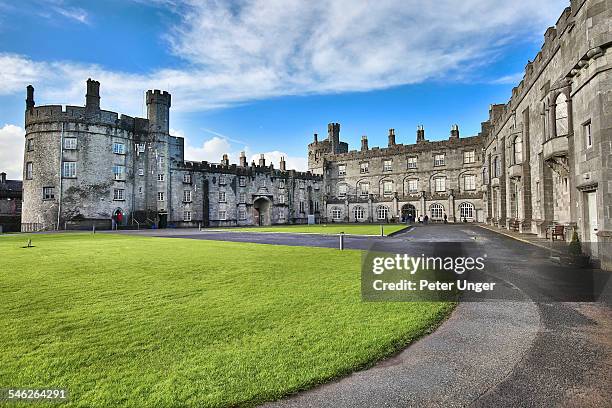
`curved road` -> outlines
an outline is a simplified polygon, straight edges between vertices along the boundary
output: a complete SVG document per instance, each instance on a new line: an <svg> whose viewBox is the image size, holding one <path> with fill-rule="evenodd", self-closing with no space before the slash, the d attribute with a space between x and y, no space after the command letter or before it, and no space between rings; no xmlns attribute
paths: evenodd
<svg viewBox="0 0 612 408"><path fill-rule="evenodd" d="M346 237L346 248L422 253L444 241L468 247L475 244L487 254L487 280L497 282L501 290L494 299L467 299L460 303L449 319L433 333L414 343L397 355L367 369L338 380L266 405L272 407L392 407L425 406L435 407L474 406L480 407L553 406L603 407L612 405L612 321L610 273L596 270L577 271L566 268L556 255L545 250L472 225L432 225L417 227L412 231L385 238L361 237ZM138 233L159 236L307 246L336 247L338 238L334 236L165 230Z"/></svg>

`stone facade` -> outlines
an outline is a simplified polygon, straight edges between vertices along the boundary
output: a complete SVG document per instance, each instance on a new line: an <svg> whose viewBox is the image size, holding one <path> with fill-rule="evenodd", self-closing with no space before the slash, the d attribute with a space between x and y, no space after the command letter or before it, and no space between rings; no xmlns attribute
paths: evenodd
<svg viewBox="0 0 612 408"><path fill-rule="evenodd" d="M18 180L8 180L6 173L2 172L0 175L0 232L10 232L19 231L19 227L21 222L22 200L22 182Z"/></svg>
<svg viewBox="0 0 612 408"><path fill-rule="evenodd" d="M308 173L286 170L284 159L277 170L262 157L257 164L248 165L243 155L238 165L230 163L226 155L219 164L184 161L184 139L169 134L169 116L171 97L168 93L155 90L146 93L147 118L135 118L100 109L99 82L87 80L86 106L35 106L33 86L27 89L25 124L26 131L23 181L24 197L22 230L78 228L154 225L158 227L173 226L213 226L306 223L309 215L318 216L318 206L321 201L322 177Z"/></svg>
<svg viewBox="0 0 612 408"><path fill-rule="evenodd" d="M612 56L609 48L612 43L612 1L575 0L564 11L555 26L546 30L544 45L533 61L527 63L523 80L513 90L509 103L491 107L488 121L483 126L486 135L484 140L485 162L483 173L487 220L490 224L545 236L549 233L552 225L563 225L566 240L570 240L575 230L583 243L583 249L601 260L603 266L609 270L612 266L611 252L607 248L612 238L612 165L611 159L612 131Z"/></svg>
<svg viewBox="0 0 612 408"><path fill-rule="evenodd" d="M460 138L458 125L453 125L448 141L428 141L425 137L425 130L419 125L415 144L397 144L394 129L389 129L387 148L369 147L367 137L363 135L360 150L348 151L348 144L339 142L340 124L330 124L328 138L319 142L317 134L308 148L309 169L312 173L324 175L325 196L323 206L325 210L324 217L331 222L392 222L427 216L431 221L463 222L484 221L480 173L482 165L482 135Z"/></svg>

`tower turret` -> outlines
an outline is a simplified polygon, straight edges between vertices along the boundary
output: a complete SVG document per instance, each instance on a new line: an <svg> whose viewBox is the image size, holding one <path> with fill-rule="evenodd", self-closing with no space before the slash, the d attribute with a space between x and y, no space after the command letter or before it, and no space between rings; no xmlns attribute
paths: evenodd
<svg viewBox="0 0 612 408"><path fill-rule="evenodd" d="M169 111L171 104L171 95L165 91L161 92L160 90L148 90L146 94L147 116L149 120L149 124L151 131L169 133Z"/></svg>
<svg viewBox="0 0 612 408"><path fill-rule="evenodd" d="M239 165L242 167L247 167L247 162L246 155L244 151L241 151L240 154L239 161Z"/></svg>
<svg viewBox="0 0 612 408"><path fill-rule="evenodd" d="M329 123L328 126L328 139L331 143L332 153L336 154L340 152L340 139L339 135L340 129L340 124L338 123Z"/></svg>
<svg viewBox="0 0 612 408"><path fill-rule="evenodd" d="M285 159L282 155L281 157L280 162L280 170L282 171L286 171L286 164Z"/></svg>
<svg viewBox="0 0 612 408"><path fill-rule="evenodd" d="M223 154L222 157L221 164L224 166L229 166L229 158L228 154Z"/></svg>
<svg viewBox="0 0 612 408"><path fill-rule="evenodd" d="M35 104L34 97L34 88L31 84L26 87L27 92L26 103L26 110L30 110L34 108Z"/></svg>
<svg viewBox="0 0 612 408"><path fill-rule="evenodd" d="M86 103L85 105L86 111L91 112L100 111L100 92L99 94L100 87L100 83L90 78L87 81Z"/></svg>
<svg viewBox="0 0 612 408"><path fill-rule="evenodd" d="M265 158L263 153L261 154L260 155L259 162L259 166L261 167L265 167Z"/></svg>
<svg viewBox="0 0 612 408"><path fill-rule="evenodd" d="M367 135L363 135L361 138L361 151L367 151L368 149L368 140Z"/></svg>

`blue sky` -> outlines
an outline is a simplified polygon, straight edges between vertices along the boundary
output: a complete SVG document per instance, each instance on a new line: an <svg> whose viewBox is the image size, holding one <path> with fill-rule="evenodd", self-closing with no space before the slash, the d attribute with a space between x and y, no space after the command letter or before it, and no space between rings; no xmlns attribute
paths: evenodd
<svg viewBox="0 0 612 408"><path fill-rule="evenodd" d="M327 122L341 122L341 138L357 149L361 135L368 135L371 146L386 145L387 128L395 127L398 143L413 143L417 124L424 124L428 139L447 138L451 124L458 123L462 135L476 135L487 116L489 104L506 102L513 87L520 81L525 64L539 51L545 29L556 22L567 2L555 0L533 1L518 0L505 5L488 0L442 0L435 2L388 0L375 2L340 0L293 1L289 0L242 0L237 2L182 0L115 0L102 1L34 0L19 2L0 0L0 166L13 177L20 176L25 86L31 82L36 88L36 104L84 104L85 81L89 76L101 81L102 108L142 117L144 90L152 88L168 89L174 96L170 122L174 133L187 137L187 159L218 161L223 153L230 153L234 162L242 149L250 156L263 152L276 162L281 154L288 157L288 166L304 169L307 145L315 132L325 138Z"/></svg>

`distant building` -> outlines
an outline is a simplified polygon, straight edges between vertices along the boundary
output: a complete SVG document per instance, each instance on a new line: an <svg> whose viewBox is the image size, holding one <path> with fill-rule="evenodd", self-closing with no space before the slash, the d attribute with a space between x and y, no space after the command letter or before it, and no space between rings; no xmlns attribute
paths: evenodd
<svg viewBox="0 0 612 408"><path fill-rule="evenodd" d="M13 232L20 231L22 204L22 182L19 180L8 180L6 173L2 172L0 176L0 231L5 232Z"/></svg>
<svg viewBox="0 0 612 408"><path fill-rule="evenodd" d="M277 169L263 157L249 165L243 153L238 164L230 164L228 156L224 155L219 164L184 161L184 138L169 135L171 94L157 90L146 92L147 118L135 118L100 109L99 82L89 79L87 83L86 103L84 107L53 105L35 107L33 86L28 86L25 119L25 136L23 230L89 228L95 225L99 228L130 226L180 227L254 225L306 223L309 215L318 216L322 193L322 178L313 174L286 169L285 161L281 160Z"/></svg>

